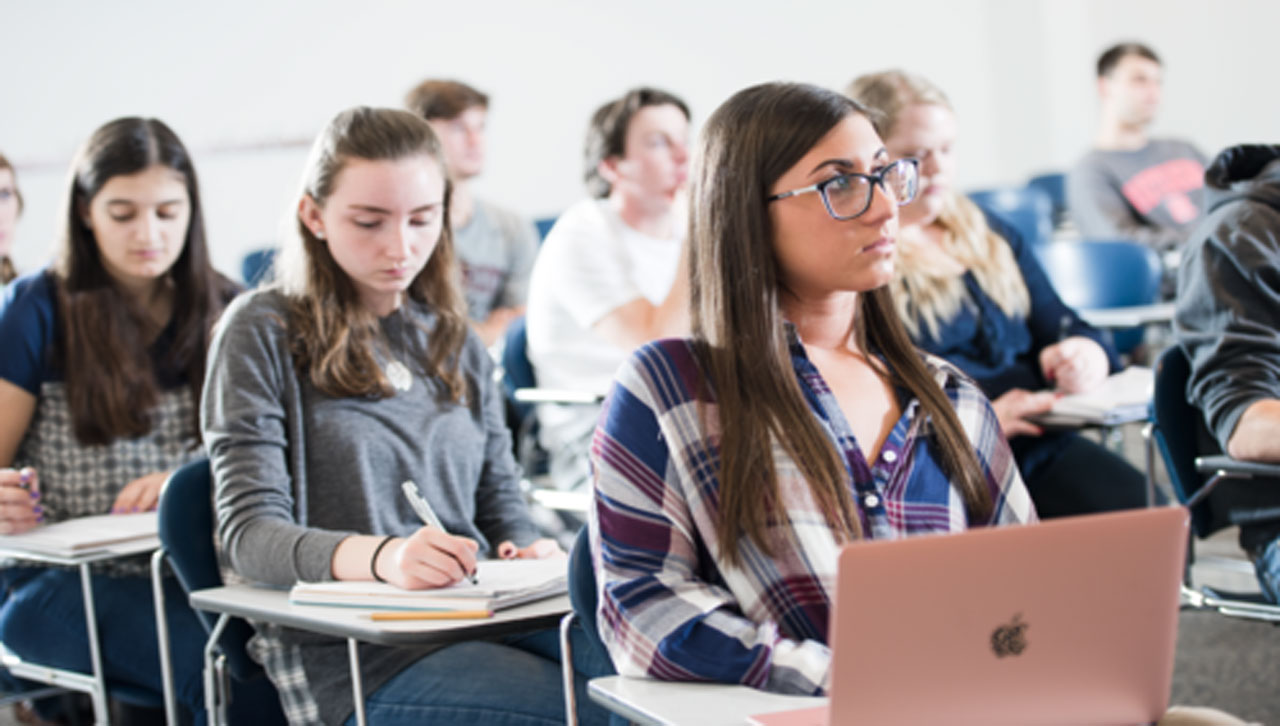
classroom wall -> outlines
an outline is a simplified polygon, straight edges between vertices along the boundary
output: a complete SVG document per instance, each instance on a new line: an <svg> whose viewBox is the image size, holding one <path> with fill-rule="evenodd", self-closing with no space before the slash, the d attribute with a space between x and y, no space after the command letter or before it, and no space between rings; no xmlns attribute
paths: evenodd
<svg viewBox="0 0 1280 726"><path fill-rule="evenodd" d="M1089 144L1095 114L1092 63L1101 49L1118 39L1144 38L1166 59L1166 102L1156 132L1188 136L1208 152L1239 140L1276 141L1280 96L1259 89L1271 77L1280 4L1262 0L1220 0L1212 5L1188 0L919 0L911 2L680 0L616 3L563 0L450 3L385 0L268 3L234 0L190 6L158 0L120 2L0 0L0 149L17 163L27 203L15 257L23 269L37 267L50 253L70 158L81 141L100 123L119 115L154 115L171 124L195 152L217 266L235 277L244 251L271 243L296 193L308 142L331 114L350 104L397 105L415 81L430 75L462 78L492 94L489 168L479 184L482 193L531 216L551 216L580 196L580 149L587 117L598 104L630 86L645 83L669 89L687 98L699 123L731 92L755 82L778 79L803 80L840 88L857 73L900 66L926 75L948 91L960 115L960 182L968 188L1020 182L1032 173L1064 168Z"/></svg>

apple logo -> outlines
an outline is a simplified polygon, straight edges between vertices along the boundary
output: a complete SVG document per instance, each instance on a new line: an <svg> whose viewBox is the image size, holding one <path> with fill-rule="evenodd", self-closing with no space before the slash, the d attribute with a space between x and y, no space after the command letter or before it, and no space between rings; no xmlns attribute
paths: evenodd
<svg viewBox="0 0 1280 726"><path fill-rule="evenodd" d="M996 627L991 636L991 648L998 658L1020 655L1027 646L1025 632L1029 625L1021 620L1023 614L1017 613L1009 623Z"/></svg>

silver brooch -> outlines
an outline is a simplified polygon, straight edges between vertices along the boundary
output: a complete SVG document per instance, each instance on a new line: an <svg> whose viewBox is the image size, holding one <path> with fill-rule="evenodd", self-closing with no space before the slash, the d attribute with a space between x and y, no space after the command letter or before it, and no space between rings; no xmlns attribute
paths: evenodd
<svg viewBox="0 0 1280 726"><path fill-rule="evenodd" d="M408 391L412 387L413 381L412 375L405 365L397 360L393 360L385 367L385 372L388 379L394 388L401 391Z"/></svg>

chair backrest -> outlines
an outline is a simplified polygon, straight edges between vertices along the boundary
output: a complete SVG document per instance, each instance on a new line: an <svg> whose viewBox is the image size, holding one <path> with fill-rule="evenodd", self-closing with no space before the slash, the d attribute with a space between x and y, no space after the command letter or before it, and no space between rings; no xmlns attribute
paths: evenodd
<svg viewBox="0 0 1280 726"><path fill-rule="evenodd" d="M534 223L539 236L539 242L545 239L548 233L557 220L557 217L548 217L546 218L538 218Z"/></svg>
<svg viewBox="0 0 1280 726"><path fill-rule="evenodd" d="M1055 223L1064 217L1067 210L1065 174L1060 172L1055 172L1033 176L1026 186L1043 190L1050 200L1052 205L1052 215Z"/></svg>
<svg viewBox="0 0 1280 726"><path fill-rule="evenodd" d="M512 321L507 328L501 361L503 369L503 387L508 399L516 409L522 418L533 408L530 404L514 402L512 397L517 389L536 387L536 380L533 367L527 356L527 333L525 317L521 316Z"/></svg>
<svg viewBox="0 0 1280 726"><path fill-rule="evenodd" d="M179 582L188 593L195 590L221 586L223 582L214 545L213 528L212 479L208 459L202 458L185 464L173 473L163 489L158 505L158 523L159 537ZM254 633L248 623L238 618L230 621L219 641L233 675L241 681L261 671L260 666L247 656L244 645ZM197 610L197 614L208 633L212 631L213 617L208 613Z"/></svg>
<svg viewBox="0 0 1280 726"><path fill-rule="evenodd" d="M1157 360L1155 368L1155 381L1151 406L1152 434L1169 474L1175 495L1180 502L1186 502L1202 485L1203 479L1196 469L1195 460L1199 453L1199 440L1200 412L1186 400L1186 387L1190 372L1189 360L1180 346L1174 345L1164 350ZM1211 525L1210 515L1206 506L1198 506L1192 514L1193 527L1198 535L1208 535Z"/></svg>
<svg viewBox="0 0 1280 726"><path fill-rule="evenodd" d="M1053 204L1049 196L1044 190L1034 187L1021 187L974 191L968 195L972 201L986 212L999 218L1017 231L1027 245L1035 245L1048 241L1052 234L1053 220Z"/></svg>
<svg viewBox="0 0 1280 726"><path fill-rule="evenodd" d="M607 650L598 635L596 612L597 604L597 594L596 581L591 557L587 526L582 526L575 538L569 552L568 584L570 601L588 640L597 651L604 663L611 663Z"/></svg>
<svg viewBox="0 0 1280 726"><path fill-rule="evenodd" d="M244 284L249 288L253 288L265 282L269 282L274 276L273 264L276 252L275 248L264 248L251 251L244 256L241 265L241 273Z"/></svg>

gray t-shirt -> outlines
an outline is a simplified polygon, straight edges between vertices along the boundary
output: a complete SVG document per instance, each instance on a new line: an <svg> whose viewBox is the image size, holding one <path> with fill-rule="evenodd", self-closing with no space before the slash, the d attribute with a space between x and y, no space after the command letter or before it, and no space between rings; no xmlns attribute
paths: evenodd
<svg viewBox="0 0 1280 726"><path fill-rule="evenodd" d="M1140 242L1161 252L1180 246L1203 208L1203 195L1205 156L1190 143L1178 140L1152 140L1142 148L1133 151L1093 150L1084 156L1069 173L1067 181L1068 206L1073 222L1083 237L1091 239L1129 239Z"/></svg>
<svg viewBox="0 0 1280 726"><path fill-rule="evenodd" d="M484 321L494 309L523 306L527 297L529 278L538 246L538 233L532 223L518 215L477 198L472 217L465 226L454 230L455 249L462 268L464 289L469 317L476 321Z"/></svg>
<svg viewBox="0 0 1280 726"><path fill-rule="evenodd" d="M465 401L459 405L442 398L443 383L423 375L413 351L424 351L434 317L422 305L411 302L381 321L386 351L379 359L385 367L393 357L413 371L409 388L384 399L331 398L296 373L288 344L285 297L272 287L243 295L228 308L212 342L202 405L202 427L215 479L219 540L233 571L250 580L284 586L303 580L331 580L330 561L339 542L353 534L409 535L423 525L399 491L401 481L415 481L449 532L478 540L482 557L504 539L525 545L537 536L518 488L518 476L488 353L470 330L458 360L467 385ZM261 626L258 653L287 650L285 657L265 659L274 681L298 685L294 698L312 698L320 723L340 723L352 709L345 643L331 637ZM361 646L362 676L368 693L428 651L365 645Z"/></svg>

